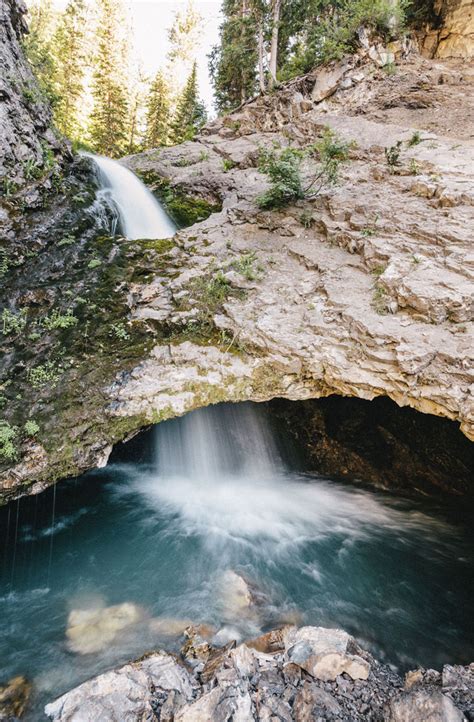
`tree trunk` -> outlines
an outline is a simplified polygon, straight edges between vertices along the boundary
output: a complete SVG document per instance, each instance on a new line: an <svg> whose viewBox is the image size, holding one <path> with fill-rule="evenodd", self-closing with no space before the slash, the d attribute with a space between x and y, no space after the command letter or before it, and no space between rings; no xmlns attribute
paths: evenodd
<svg viewBox="0 0 474 722"><path fill-rule="evenodd" d="M265 93L266 87L265 83L264 58L264 41L263 32L262 21L263 20L259 19L258 24L258 56L259 78L259 85L261 93Z"/></svg>
<svg viewBox="0 0 474 722"><path fill-rule="evenodd" d="M282 0L273 0L272 29L270 55L269 69L272 86L276 84L278 49L279 25Z"/></svg>
<svg viewBox="0 0 474 722"><path fill-rule="evenodd" d="M392 10L393 8L393 13L389 20L389 26L391 31L395 33L398 28L398 18L399 0L389 0L388 4Z"/></svg>

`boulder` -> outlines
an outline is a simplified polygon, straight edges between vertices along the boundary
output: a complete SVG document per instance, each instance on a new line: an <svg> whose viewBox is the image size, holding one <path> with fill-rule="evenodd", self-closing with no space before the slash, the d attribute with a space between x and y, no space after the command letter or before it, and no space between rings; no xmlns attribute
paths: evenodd
<svg viewBox="0 0 474 722"><path fill-rule="evenodd" d="M56 722L113 722L129 720L138 720L153 714L152 700L159 696L163 704L171 693L173 697L173 705L178 708L191 699L196 685L189 673L173 656L162 652L158 652L142 659L101 675L84 683L45 707L45 714Z"/></svg>
<svg viewBox="0 0 474 722"><path fill-rule="evenodd" d="M119 633L142 619L144 615L143 610L135 604L127 602L122 604L96 609L76 609L71 611L68 618L68 625L66 633L68 648L75 653L84 654L97 653L109 645Z"/></svg>
<svg viewBox="0 0 474 722"><path fill-rule="evenodd" d="M286 658L291 664L296 664L315 678L324 681L332 681L345 672L353 679L367 680L370 670L370 664L360 656L352 653L358 650L358 646L353 638L342 630L338 630L310 627L304 627L298 630L292 629L288 630L285 642Z"/></svg>
<svg viewBox="0 0 474 722"><path fill-rule="evenodd" d="M437 690L427 689L419 689L405 693L391 701L388 707L386 718L387 722L413 722L417 721L430 722L463 722L464 716L449 698Z"/></svg>
<svg viewBox="0 0 474 722"><path fill-rule="evenodd" d="M219 603L221 610L223 620L229 623L238 622L244 619L248 619L253 616L255 612L253 595L248 584L243 577L232 570L226 570L219 581Z"/></svg>

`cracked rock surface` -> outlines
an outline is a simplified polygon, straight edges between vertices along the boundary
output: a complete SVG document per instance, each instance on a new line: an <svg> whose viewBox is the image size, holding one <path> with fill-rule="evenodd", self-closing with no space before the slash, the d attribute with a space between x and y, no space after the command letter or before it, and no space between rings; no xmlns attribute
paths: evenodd
<svg viewBox="0 0 474 722"><path fill-rule="evenodd" d="M462 722L472 711L472 671L470 667L445 667L442 674L432 670L418 670L408 673L405 681L358 646L354 639L341 630L316 627L290 627L275 630L239 646L231 642L221 649L204 645L195 627L187 628L186 658L159 651L88 681L46 706L45 713L56 722L76 722L87 719L99 719L103 722L130 719L189 722L243 720L280 720L284 722L390 720L394 722L427 719L443 722ZM323 661L336 656L341 663L336 667Z"/></svg>

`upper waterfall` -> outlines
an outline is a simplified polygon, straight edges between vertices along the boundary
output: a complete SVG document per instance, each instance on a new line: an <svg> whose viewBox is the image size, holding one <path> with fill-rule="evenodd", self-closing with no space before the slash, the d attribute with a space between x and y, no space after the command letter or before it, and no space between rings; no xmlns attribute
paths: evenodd
<svg viewBox="0 0 474 722"><path fill-rule="evenodd" d="M174 234L176 230L176 226L168 216L160 204L142 182L128 169L118 162L106 157L91 155L98 168L99 176L103 190L117 210L124 235L129 239L157 239L166 238Z"/></svg>

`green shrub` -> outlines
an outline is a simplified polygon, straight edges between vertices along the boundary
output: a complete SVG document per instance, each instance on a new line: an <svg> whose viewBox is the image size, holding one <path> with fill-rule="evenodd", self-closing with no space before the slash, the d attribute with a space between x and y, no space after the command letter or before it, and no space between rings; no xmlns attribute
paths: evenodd
<svg viewBox="0 0 474 722"><path fill-rule="evenodd" d="M96 259L91 259L87 265L87 266L89 269L93 269L98 267L101 265L101 261L100 260L95 258Z"/></svg>
<svg viewBox="0 0 474 722"><path fill-rule="evenodd" d="M248 280L251 281L258 279L264 270L260 265L256 265L257 261L257 255L254 251L249 253L243 254L233 261L230 265L234 269Z"/></svg>
<svg viewBox="0 0 474 722"><path fill-rule="evenodd" d="M338 182L340 164L347 159L351 144L341 140L331 129L326 129L319 140L305 149L297 149L290 147L280 150L276 148L261 151L260 156L259 170L269 178L270 188L264 193L257 197L257 203L261 209L279 208L297 200L316 197L324 188ZM301 175L301 167L304 160L310 157L318 161L314 174L304 187Z"/></svg>
<svg viewBox="0 0 474 722"><path fill-rule="evenodd" d="M396 8L387 0L340 0L336 3L328 0L322 0L313 4L309 4L305 13L301 15L303 22L296 30L294 41L280 75L281 79L285 80L307 72L317 65L340 59L346 54L356 50L358 34L359 27L366 27L387 38L400 33L404 27L407 9L410 4L409 0L399 0Z"/></svg>
<svg viewBox="0 0 474 722"><path fill-rule="evenodd" d="M257 198L257 203L261 209L277 208L299 199L303 199L305 194L302 183L301 172L301 165L305 156L304 151L289 147L282 150L275 149L271 150L267 149L261 150L259 161L259 170L267 176L270 182L270 188Z"/></svg>
<svg viewBox="0 0 474 722"><path fill-rule="evenodd" d="M412 147L417 145L422 142L422 140L421 133L418 131L414 131L413 135L411 137L408 141L408 144L407 142L408 147Z"/></svg>
<svg viewBox="0 0 474 722"><path fill-rule="evenodd" d="M110 335L120 340L124 340L125 341L130 339L130 335L125 326L124 322L118 322L110 325Z"/></svg>
<svg viewBox="0 0 474 722"><path fill-rule="evenodd" d="M74 235L72 234L68 234L60 239L57 245L60 247L68 245L72 245L75 241L76 240Z"/></svg>

